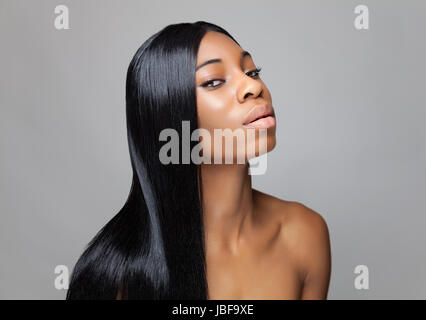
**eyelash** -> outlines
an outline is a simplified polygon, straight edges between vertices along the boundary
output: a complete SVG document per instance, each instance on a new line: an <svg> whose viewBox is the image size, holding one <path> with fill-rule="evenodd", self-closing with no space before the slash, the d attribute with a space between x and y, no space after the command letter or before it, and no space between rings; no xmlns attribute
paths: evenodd
<svg viewBox="0 0 426 320"><path fill-rule="evenodd" d="M202 87L211 88L215 88L219 86L220 85L218 85L211 87L210 85L210 87L207 85L213 82L219 80L223 80L221 79L212 79L214 80L210 80L201 85ZM258 77L262 69L263 68L259 67L247 72L246 74L249 74L254 72L256 73L255 77Z"/></svg>

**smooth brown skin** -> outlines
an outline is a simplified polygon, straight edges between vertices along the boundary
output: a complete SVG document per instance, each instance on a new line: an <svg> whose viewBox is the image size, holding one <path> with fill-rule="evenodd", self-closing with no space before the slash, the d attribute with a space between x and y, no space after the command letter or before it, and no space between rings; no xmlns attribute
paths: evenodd
<svg viewBox="0 0 426 320"><path fill-rule="evenodd" d="M208 290L208 299L326 299L329 285L331 269L331 254L328 227L322 216L301 203L282 200L252 189L251 177L248 173L248 163L242 164L202 164L203 197ZM215 128L241 128L247 114L253 106L263 102L272 102L271 94L260 77L250 72L257 67L250 56L241 57L242 48L227 36L220 33L209 31L201 41L197 58L197 67L207 60L221 58L222 62L211 63L197 70L196 77L197 109L199 118L199 127L211 130ZM275 147L275 127L268 129L267 143L269 152ZM210 87L202 87L205 83L214 79L218 79L210 83Z"/></svg>
<svg viewBox="0 0 426 320"><path fill-rule="evenodd" d="M201 164L202 183L208 291L208 299L326 299L329 285L331 269L331 254L328 227L321 215L299 202L282 200L253 189L251 177L248 173L248 163L240 164L232 164ZM214 128L241 129L245 118L252 107L262 102L272 103L271 95L261 78L251 72L256 66L251 56L241 57L242 48L227 36L220 33L209 31L201 41L197 57L197 67L207 60L221 58L222 62L208 64L196 71L196 87L199 127L210 130L212 138ZM271 151L276 145L275 127L268 129L267 142L267 151ZM205 83L212 80L209 87L202 87ZM122 299L120 291L116 299ZM256 140L256 149L260 143Z"/></svg>

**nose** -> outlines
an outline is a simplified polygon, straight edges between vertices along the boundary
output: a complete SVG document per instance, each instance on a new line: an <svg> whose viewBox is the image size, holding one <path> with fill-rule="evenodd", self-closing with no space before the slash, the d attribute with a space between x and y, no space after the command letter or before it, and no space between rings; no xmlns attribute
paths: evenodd
<svg viewBox="0 0 426 320"><path fill-rule="evenodd" d="M256 98L263 95L263 86L262 82L258 79L255 79L251 77L244 73L243 74L240 80L238 89L237 93L237 97L240 103L242 103L251 96L253 97L251 98Z"/></svg>

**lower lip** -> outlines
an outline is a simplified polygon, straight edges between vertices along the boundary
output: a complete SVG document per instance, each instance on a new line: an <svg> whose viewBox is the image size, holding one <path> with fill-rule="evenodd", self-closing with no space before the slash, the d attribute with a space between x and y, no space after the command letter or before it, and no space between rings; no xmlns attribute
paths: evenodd
<svg viewBox="0 0 426 320"><path fill-rule="evenodd" d="M258 119L258 120L251 122L243 126L243 127L248 128L270 128L276 125L276 122L274 117L270 116L267 117Z"/></svg>

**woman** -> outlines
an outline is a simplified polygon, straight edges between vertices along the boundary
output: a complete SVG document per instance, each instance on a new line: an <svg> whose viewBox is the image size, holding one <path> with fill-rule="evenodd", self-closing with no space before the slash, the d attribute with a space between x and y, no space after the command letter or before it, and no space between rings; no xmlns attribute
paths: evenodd
<svg viewBox="0 0 426 320"><path fill-rule="evenodd" d="M324 218L299 202L282 200L252 189L248 160L252 155L247 150L254 146L257 155L262 155L261 146L266 146L266 153L275 147L275 116L270 93L261 79L253 59L227 31L214 24L200 21L169 25L149 38L136 52L128 69L126 87L126 108L128 139L133 175L132 185L127 201L119 212L91 241L74 268L66 299L326 299L330 277L331 259L328 230ZM170 147L172 161L164 161L164 131L169 130L184 134L187 123L192 129L204 130L199 140L190 140L189 149ZM225 141L225 135L216 139L213 132L218 129L243 132L248 136L243 161L235 161L241 146L227 154L223 145L213 149L217 141ZM203 147L201 152L204 162L184 161L201 141ZM209 144L206 138L210 132L215 141ZM249 130L255 131L254 139L248 139ZM219 157L224 162L205 161Z"/></svg>

